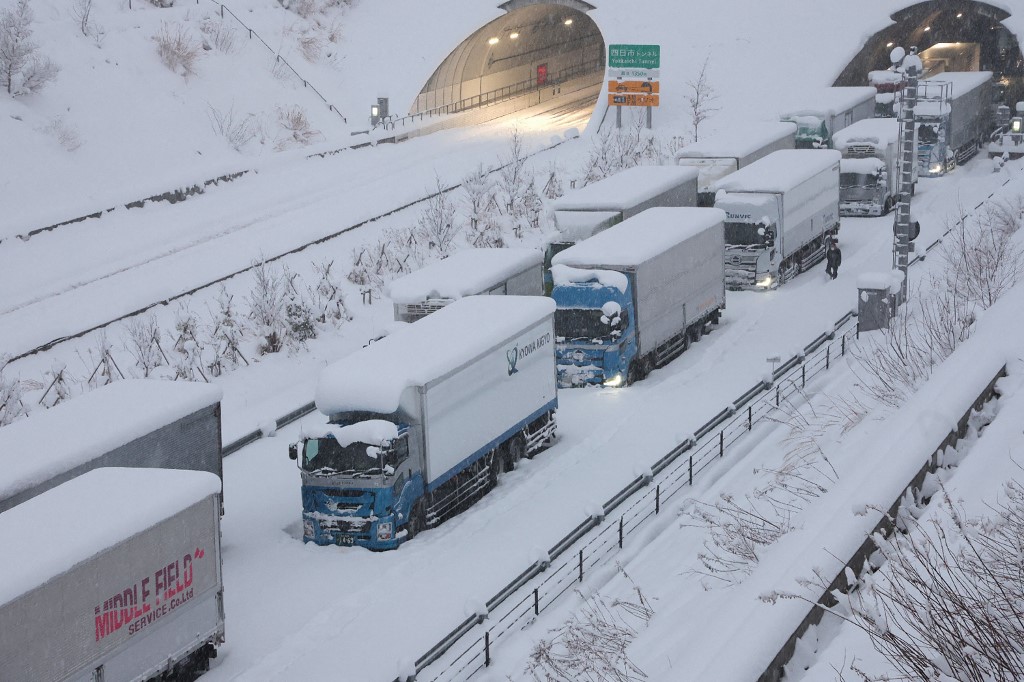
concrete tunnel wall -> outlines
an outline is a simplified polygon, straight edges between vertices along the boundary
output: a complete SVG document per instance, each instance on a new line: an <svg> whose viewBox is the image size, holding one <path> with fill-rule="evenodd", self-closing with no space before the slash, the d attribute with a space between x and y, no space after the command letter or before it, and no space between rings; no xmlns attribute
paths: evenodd
<svg viewBox="0 0 1024 682"><path fill-rule="evenodd" d="M562 4L532 4L511 11L479 29L455 48L429 78L409 111L413 114L469 99L513 85L526 82L537 83L537 66L546 65L547 82L554 83L570 75L592 74L595 84L603 80L605 45L596 23L582 11Z"/></svg>

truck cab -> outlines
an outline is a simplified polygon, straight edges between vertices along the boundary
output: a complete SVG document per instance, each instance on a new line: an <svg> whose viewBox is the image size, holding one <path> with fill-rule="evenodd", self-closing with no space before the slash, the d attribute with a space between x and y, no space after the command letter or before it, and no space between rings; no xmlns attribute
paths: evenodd
<svg viewBox="0 0 1024 682"><path fill-rule="evenodd" d="M413 503L422 497L424 490L420 449L409 438L416 430L396 414L345 413L333 416L330 425L304 433L301 441L290 446L290 456L297 461L302 480L303 540L321 545L357 545L379 550L394 548L424 527L425 519Z"/></svg>
<svg viewBox="0 0 1024 682"><path fill-rule="evenodd" d="M751 288L764 289L775 288L781 283L776 275L779 271L781 263L781 249L777 248L776 242L779 238L780 208L778 199L775 195L735 194L720 192L716 200L716 207L726 211L725 232L725 265L726 285L732 288Z"/></svg>
<svg viewBox="0 0 1024 682"><path fill-rule="evenodd" d="M630 383L639 377L630 375L631 363L637 353L636 318L633 308L631 286L627 276L617 272L586 271L555 264L552 270L554 286L551 294L557 305L555 317L556 364L559 388L565 388L592 385L618 386Z"/></svg>

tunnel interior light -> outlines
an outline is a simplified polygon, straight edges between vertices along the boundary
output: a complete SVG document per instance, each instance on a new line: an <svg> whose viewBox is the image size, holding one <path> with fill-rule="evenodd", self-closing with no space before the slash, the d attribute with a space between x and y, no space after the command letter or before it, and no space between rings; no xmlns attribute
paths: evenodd
<svg viewBox="0 0 1024 682"><path fill-rule="evenodd" d="M957 18L959 19L963 17L963 13L961 12L956 15L956 19Z"/></svg>
<svg viewBox="0 0 1024 682"><path fill-rule="evenodd" d="M927 32L931 30L931 28L930 26L926 26L923 30L923 31Z"/></svg>
<svg viewBox="0 0 1024 682"><path fill-rule="evenodd" d="M894 46L894 43L892 42L888 42L886 45L887 48L890 48Z"/></svg>
<svg viewBox="0 0 1024 682"><path fill-rule="evenodd" d="M514 40L518 39L520 34L517 32L513 32L509 34L509 39Z"/></svg>
<svg viewBox="0 0 1024 682"><path fill-rule="evenodd" d="M493 46L494 45L498 44L500 42L499 38L495 37L491 37L488 41L488 44Z"/></svg>
<svg viewBox="0 0 1024 682"><path fill-rule="evenodd" d="M573 24L573 20L572 18L568 18L563 21L564 25L569 26Z"/></svg>

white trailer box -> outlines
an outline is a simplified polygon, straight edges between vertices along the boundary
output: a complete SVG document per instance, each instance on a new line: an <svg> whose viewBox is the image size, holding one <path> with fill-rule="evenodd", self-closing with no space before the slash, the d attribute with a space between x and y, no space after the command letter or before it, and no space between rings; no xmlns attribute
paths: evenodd
<svg viewBox="0 0 1024 682"><path fill-rule="evenodd" d="M126 682L179 674L184 678L206 669L215 646L225 638L219 519L221 479L211 473L180 470L124 468L97 468L0 513L0 543L5 557L0 566L0 680L15 682L37 680Z"/></svg>
<svg viewBox="0 0 1024 682"><path fill-rule="evenodd" d="M714 198L711 188L714 183L729 174L775 151L795 148L796 123L791 122L748 123L737 129L731 129L681 148L676 154L676 165L698 168L698 204L702 206L713 206Z"/></svg>
<svg viewBox="0 0 1024 682"><path fill-rule="evenodd" d="M637 324L637 356L647 355L678 335L696 320L725 307L723 213L715 208L657 208L649 209L610 229L579 243L555 256L552 267L573 269L589 279L586 273L594 271L611 271L625 274L633 291L633 303ZM566 270L554 272L556 284L565 276L572 279L573 272Z"/></svg>
<svg viewBox="0 0 1024 682"><path fill-rule="evenodd" d="M578 189L572 190L553 202L555 222L561 233L563 223L568 225L572 235L564 234L561 242L575 242L589 237L592 233L580 233L579 228L581 220L579 213L611 213L617 216L616 222L624 220L652 207L675 207L696 206L698 173L696 169L674 166L635 166ZM603 216L598 228L611 226L605 222L609 216Z"/></svg>
<svg viewBox="0 0 1024 682"><path fill-rule="evenodd" d="M944 72L919 82L919 100L915 108L921 153L920 166L929 175L941 174L956 164L964 163L975 155L982 144L987 143L994 128L992 105L994 93L991 71L973 72Z"/></svg>
<svg viewBox="0 0 1024 682"><path fill-rule="evenodd" d="M472 296L463 298L324 369L316 389L317 409L332 417L347 413L370 413L394 416L395 421L410 426L410 461L422 455L424 480L429 493L484 455L491 446L557 407L553 330L554 301L540 296Z"/></svg>
<svg viewBox="0 0 1024 682"><path fill-rule="evenodd" d="M862 87L829 87L816 89L805 92L784 111L780 115L780 120L797 123L796 148L801 149L831 148L832 144L832 137L835 133L857 121L874 117L876 88L868 86Z"/></svg>
<svg viewBox="0 0 1024 682"><path fill-rule="evenodd" d="M726 275L728 284L742 288L774 286L823 259L827 238L836 234L839 228L839 205L840 155L838 151L797 149L776 152L715 183L716 207L726 211Z"/></svg>
<svg viewBox="0 0 1024 682"><path fill-rule="evenodd" d="M448 257L391 282L388 293L394 305L396 321L412 322L434 312L457 299L472 295L543 295L543 253L539 250L524 248L470 248L459 251Z"/></svg>
<svg viewBox="0 0 1024 682"><path fill-rule="evenodd" d="M222 476L220 388L204 383L133 379L114 382L45 410L36 410L28 417L0 429L0 512L94 468L107 466L156 467L207 471Z"/></svg>

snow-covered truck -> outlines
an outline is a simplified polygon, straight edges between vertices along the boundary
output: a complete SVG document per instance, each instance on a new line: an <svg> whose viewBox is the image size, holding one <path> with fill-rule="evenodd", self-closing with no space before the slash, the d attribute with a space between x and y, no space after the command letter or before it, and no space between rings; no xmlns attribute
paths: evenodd
<svg viewBox="0 0 1024 682"><path fill-rule="evenodd" d="M679 150L675 157L677 165L698 168L698 206L713 207L714 195L710 188L715 182L729 174L775 151L795 148L796 123L791 122L759 122L744 125L740 128L726 131L691 144Z"/></svg>
<svg viewBox="0 0 1024 682"><path fill-rule="evenodd" d="M652 207L693 207L697 205L698 169L676 166L635 166L578 189L572 190L552 203L558 233L548 247L545 262L549 266L554 255L570 246Z"/></svg>
<svg viewBox="0 0 1024 682"><path fill-rule="evenodd" d="M838 131L860 120L874 117L876 88L866 87L830 87L815 89L805 92L800 99L780 114L780 120L793 122L797 125L796 140L796 149L809 149L832 148L832 136Z"/></svg>
<svg viewBox="0 0 1024 682"><path fill-rule="evenodd" d="M879 216L889 213L898 201L898 185L901 163L899 144L899 120L892 118L875 118L858 121L833 135L834 148L842 154L840 165L840 216ZM915 161L911 170L912 179L916 181L918 171L915 154Z"/></svg>
<svg viewBox="0 0 1024 682"><path fill-rule="evenodd" d="M725 304L723 212L716 208L651 208L556 255L551 269L554 282L556 353L559 388L593 385L620 386L644 379L652 369L666 365L702 336L709 324L716 323Z"/></svg>
<svg viewBox="0 0 1024 682"><path fill-rule="evenodd" d="M839 211L840 191L840 152L833 150L798 149L778 151L719 181L714 187L716 194L715 206L725 211L725 268L727 285L733 289L756 288L762 289L773 288L822 260L829 241L837 235L840 225Z"/></svg>
<svg viewBox="0 0 1024 682"><path fill-rule="evenodd" d="M994 127L992 106L994 90L991 71L945 72L919 81L918 100L915 109L915 121L917 128L919 173L927 177L941 176L973 157L984 143L988 142Z"/></svg>
<svg viewBox="0 0 1024 682"><path fill-rule="evenodd" d="M0 680L13 682L42 680L124 682L140 680L191 680L207 669L225 635L220 530L220 478L208 472L163 469L97 468L0 513L0 543L5 559L0 562Z"/></svg>
<svg viewBox="0 0 1024 682"><path fill-rule="evenodd" d="M531 457L551 443L555 436L557 399L554 359L554 301L544 296L472 296L460 299L323 369L314 400L328 421L321 426L305 427L301 441L289 446L289 456L296 459L301 472L304 541L320 544L357 545L378 550L391 549L462 509L496 485L500 472L512 470L521 457Z"/></svg>
<svg viewBox="0 0 1024 682"><path fill-rule="evenodd" d="M540 250L524 248L474 248L459 251L452 255L393 281L387 291L393 302L395 321L412 322L440 309L457 299L472 295L543 295L543 254Z"/></svg>
<svg viewBox="0 0 1024 682"><path fill-rule="evenodd" d="M45 410L37 409L28 417L0 429L0 512L97 467L118 466L201 470L222 476L220 388L203 383L166 381L149 379L130 379L111 383Z"/></svg>

